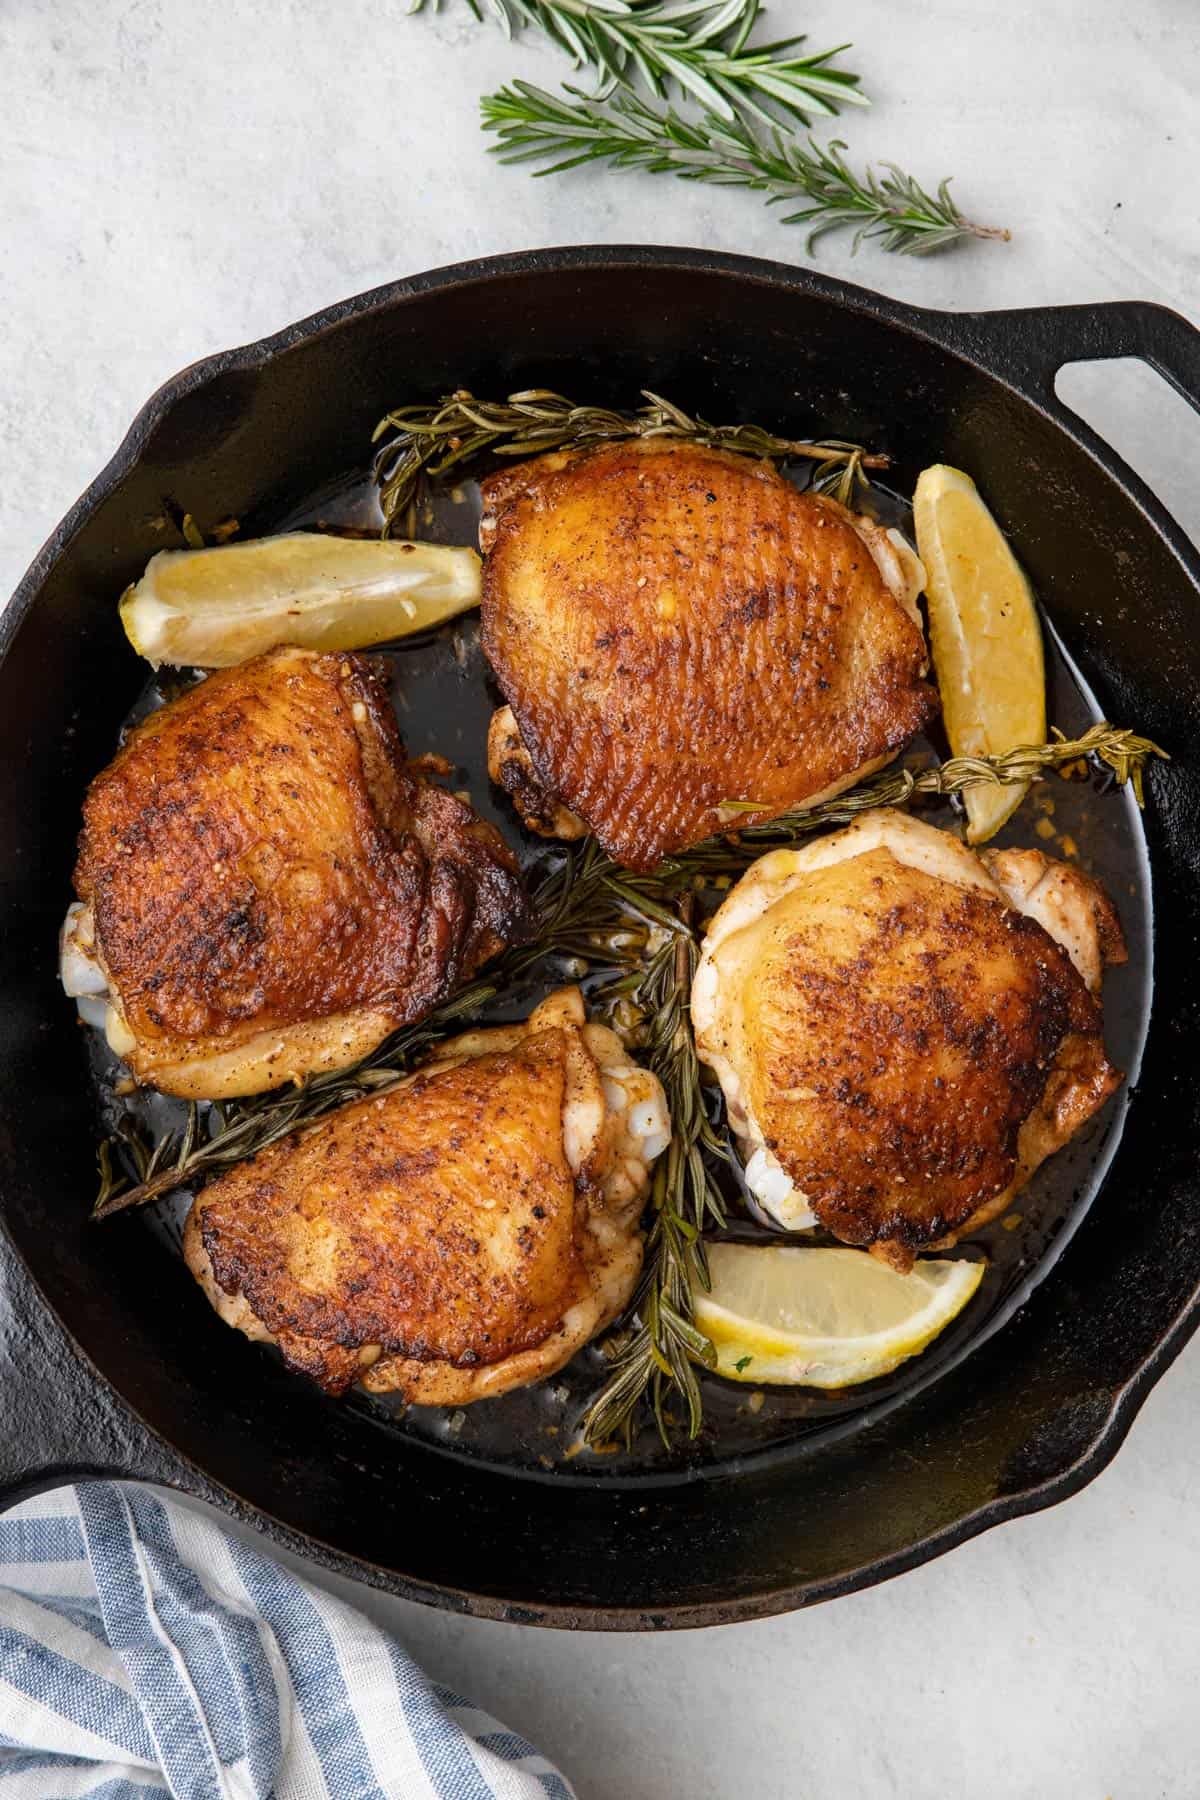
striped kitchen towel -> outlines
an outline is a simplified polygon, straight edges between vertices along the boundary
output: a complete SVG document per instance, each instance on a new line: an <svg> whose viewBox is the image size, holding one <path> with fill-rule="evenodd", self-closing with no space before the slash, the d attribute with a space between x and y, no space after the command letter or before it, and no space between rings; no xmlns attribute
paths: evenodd
<svg viewBox="0 0 1200 1800"><path fill-rule="evenodd" d="M159 1800L469 1800L572 1800L569 1785L527 1742L455 1695L430 1683L396 1640L353 1610L192 1512L131 1483L91 1482L40 1496L0 1517L0 1800Z"/></svg>

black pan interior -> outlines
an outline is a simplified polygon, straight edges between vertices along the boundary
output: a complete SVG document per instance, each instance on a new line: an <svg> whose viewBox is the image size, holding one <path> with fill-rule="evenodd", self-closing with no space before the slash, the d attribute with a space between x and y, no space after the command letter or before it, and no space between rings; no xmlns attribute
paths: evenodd
<svg viewBox="0 0 1200 1800"><path fill-rule="evenodd" d="M601 1348L590 1345L553 1379L467 1409L407 1408L397 1397L356 1394L344 1402L433 1450L539 1480L655 1485L700 1477L728 1463L744 1463L802 1442L810 1449L901 1403L944 1373L1003 1323L1053 1265L1092 1201L1118 1143L1127 1102L1122 1095L1068 1147L1040 1170L1010 1213L963 1242L954 1254L986 1261L980 1293L934 1346L890 1375L839 1393L783 1388L754 1389L702 1374L705 1414L700 1438L690 1442L681 1430L667 1446L649 1415L640 1418L633 1442L592 1453L582 1443L580 1420L608 1370ZM1110 1057L1136 1080L1151 1004L1151 917L1144 842L1137 805L1106 776L1085 782L1057 780L1037 792L995 842L1038 847L1070 858L1102 880L1121 911L1130 957L1105 983L1106 1032ZM391 667L393 705L410 751L444 754L456 765L450 783L467 791L534 870L554 861L545 841L523 831L506 797L489 783L486 766L486 725L500 696L480 650L477 618L463 618L409 643L379 652ZM96 1091L98 1135L107 1134L130 1111L155 1136L185 1129L187 1107L159 1096L124 1098L113 1089L124 1072L97 1033L83 1034ZM373 481L366 475L301 501L272 528L377 529L380 522ZM1047 619L1045 626L1050 719L1068 735L1078 736L1101 715ZM479 507L476 481L433 487L419 506L419 535L447 543L475 542ZM185 1191L140 1215L139 1221L178 1254L191 1194ZM720 1171L731 1219L728 1235L765 1242L790 1240L748 1216L736 1175ZM542 979L482 1014L483 1023L519 1017L565 977L552 966ZM882 522L912 531L909 506L884 487L860 497ZM180 686L177 672L164 683L151 677L133 710L137 717ZM953 830L960 824L955 802L924 805L922 817ZM194 1305L191 1280L180 1263L174 1278L180 1305ZM201 1312L195 1329L218 1336L225 1328ZM912 754L923 756L945 745L920 742ZM255 1366L274 1353L246 1348ZM811 473L804 465L790 472L803 484Z"/></svg>
<svg viewBox="0 0 1200 1800"><path fill-rule="evenodd" d="M1196 1025L1197 783L1188 755L1199 667L1193 581L1153 521L1052 419L889 305L766 269L616 252L547 264L529 258L446 282L417 282L283 343L208 365L149 416L99 501L62 535L2 671L5 1012L0 1020L0 1150L5 1221L17 1247L79 1344L121 1396L182 1455L180 1483L200 1484L188 1467L390 1585L482 1611L601 1624L677 1623L763 1611L877 1577L1035 1498L1046 1482L1079 1479L1121 1436L1123 1394L1167 1339L1200 1276L1200 1213L1191 1170L1197 1103L1187 1060ZM383 405L467 383L482 393L540 384L619 405L649 385L709 414L870 441L893 453L898 494L935 458L970 468L1017 544L1064 648L1056 676L1060 722L1071 727L1093 704L1179 752L1168 776L1157 780L1145 826L1161 984L1122 1135L1097 1133L1051 1212L1077 1232L1066 1257L1005 1328L896 1409L858 1408L847 1431L796 1432L791 1418L766 1466L747 1468L743 1441L682 1487L664 1488L662 1467L631 1468L629 1486L572 1462L566 1475L518 1482L480 1466L468 1442L441 1456L362 1404L336 1408L213 1324L200 1297L183 1290L171 1246L135 1218L98 1231L84 1224L95 1175L79 1033L54 990L54 937L66 896L80 796L141 689L141 670L113 628L112 604L158 546L164 500L209 522L234 513L247 532L272 526L361 474L363 447ZM1113 852L1126 925L1148 925L1151 893L1127 802L1079 793L1121 838ZM1150 945L1142 936L1113 1047L1135 1066ZM1082 1205L1109 1156L1113 1166L1085 1218ZM1109 853L1094 834L1080 841L1103 862Z"/></svg>

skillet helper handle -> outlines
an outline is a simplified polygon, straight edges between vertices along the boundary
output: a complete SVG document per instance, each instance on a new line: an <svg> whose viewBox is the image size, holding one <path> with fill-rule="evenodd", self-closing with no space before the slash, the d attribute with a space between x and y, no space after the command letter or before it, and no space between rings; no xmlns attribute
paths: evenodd
<svg viewBox="0 0 1200 1800"><path fill-rule="evenodd" d="M23 1498L73 1480L104 1476L152 1481L209 1497L207 1485L173 1456L168 1447L128 1411L80 1355L41 1298L6 1237L0 1229L0 1513Z"/></svg>
<svg viewBox="0 0 1200 1800"><path fill-rule="evenodd" d="M1116 302L956 315L958 346L994 366L1030 396L1058 413L1069 412L1055 394L1054 381L1060 368L1074 362L1137 358L1155 368L1196 410L1200 412L1200 331L1178 312L1148 301Z"/></svg>

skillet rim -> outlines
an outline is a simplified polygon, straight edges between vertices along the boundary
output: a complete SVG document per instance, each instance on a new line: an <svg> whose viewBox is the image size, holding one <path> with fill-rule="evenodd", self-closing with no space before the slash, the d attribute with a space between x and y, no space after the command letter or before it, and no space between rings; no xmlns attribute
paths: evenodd
<svg viewBox="0 0 1200 1800"><path fill-rule="evenodd" d="M1020 324L1072 313L1082 321L1105 314L1106 305L967 312L926 309L790 264L695 248L616 244L556 247L473 259L406 276L334 303L275 333L197 360L166 380L138 411L116 450L42 545L0 616L0 664L53 569L76 535L136 464L147 440L180 401L220 376L265 365L287 350L342 325L424 294L487 283L498 277L626 268L705 272L809 294L922 339L999 383L1049 421L1095 461L1162 539L1200 592L1200 553L1136 471L1053 394L1053 377L1059 364L1086 357L1087 349L1022 355ZM1200 1281L1130 1378L1114 1390L1111 1406L1091 1429L1091 1442L1072 1462L1049 1477L992 1499L956 1521L852 1572L717 1602L655 1609L543 1604L534 1607L406 1576L297 1530L270 1511L242 1500L147 1422L84 1351L31 1270L0 1214L0 1226L25 1278L73 1353L104 1394L178 1468L199 1478L190 1493L244 1523L265 1522L274 1541L326 1568L410 1598L484 1618L604 1630L686 1628L765 1617L862 1590L922 1564L999 1524L1070 1498L1104 1469L1121 1447L1147 1395L1200 1325ZM94 1466L57 1463L36 1474L2 1505L55 1481L101 1476ZM1187 326L1182 316L1150 303L1130 303L1130 310ZM1098 353L1138 355L1136 348ZM135 1469L114 1472L137 1479Z"/></svg>

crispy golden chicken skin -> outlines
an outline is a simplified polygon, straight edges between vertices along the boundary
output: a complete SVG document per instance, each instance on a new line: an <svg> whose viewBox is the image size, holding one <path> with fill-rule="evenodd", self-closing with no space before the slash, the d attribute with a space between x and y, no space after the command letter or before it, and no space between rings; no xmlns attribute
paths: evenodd
<svg viewBox="0 0 1200 1800"><path fill-rule="evenodd" d="M630 1063L614 1033L586 1021L578 989L551 996L523 1026L478 1031L448 1043L429 1067L385 1094L351 1104L215 1180L195 1201L185 1232L186 1260L222 1316L252 1337L276 1341L288 1362L335 1394L359 1378L374 1391L398 1390L414 1401L458 1406L553 1372L627 1304L642 1262L639 1222L649 1163L670 1139L665 1104L656 1077Z"/></svg>
<svg viewBox="0 0 1200 1800"><path fill-rule="evenodd" d="M363 657L283 649L213 675L133 728L122 750L88 789L75 883L82 905L68 921L68 951L107 990L109 1039L139 1080L173 1094L209 1098L256 1092L312 1071L345 1066L397 1028L424 1015L526 926L528 908L514 859L493 828L406 762L380 667Z"/></svg>
<svg viewBox="0 0 1200 1800"><path fill-rule="evenodd" d="M1031 851L973 853L949 834L886 810L800 850L774 852L755 864L722 905L706 938L691 1002L699 1052L719 1074L747 1161L747 1182L769 1212L793 1228L820 1222L846 1243L872 1245L903 1268L921 1247L942 1245L1005 1210L1017 1189L1101 1107L1122 1079L1105 1057L1099 991L1103 963L1125 960L1119 924L1107 895L1084 874Z"/></svg>
<svg viewBox="0 0 1200 1800"><path fill-rule="evenodd" d="M766 463L698 446L634 440L590 451L552 453L484 481L482 643L516 722L516 744L506 726L492 742L492 776L510 789L534 830L553 830L556 804L579 816L618 861L641 870L727 825L726 800L762 800L761 818L840 789L895 754L937 711L914 597L922 582L915 556L890 535L824 497L801 493ZM523 743L529 764L508 763Z"/></svg>

